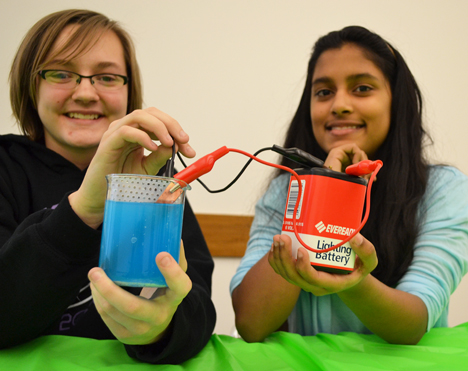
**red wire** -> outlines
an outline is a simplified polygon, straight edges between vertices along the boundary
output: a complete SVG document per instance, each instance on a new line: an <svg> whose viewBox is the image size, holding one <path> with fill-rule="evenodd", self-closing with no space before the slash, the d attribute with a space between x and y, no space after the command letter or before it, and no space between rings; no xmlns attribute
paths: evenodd
<svg viewBox="0 0 468 371"><path fill-rule="evenodd" d="M374 170L368 183L366 197L366 210L365 215L358 228L348 237L338 244L324 250L315 249L307 245L301 238L298 232L297 233L296 218L297 210L300 204L300 200L302 195L302 183L297 173L293 170L287 167L262 160L244 151L232 148L228 148L228 152L236 152L251 158L256 161L263 164L284 170L292 174L297 179L299 188L298 195L293 213L293 222L294 234L303 247L313 252L320 253L324 253L335 249L350 241L363 227L367 221L370 211L370 195L373 182L382 165L383 164L378 164L375 170Z"/></svg>
<svg viewBox="0 0 468 371"><path fill-rule="evenodd" d="M298 180L299 184L299 195L294 212L296 212L299 202L302 190L302 186L298 174L293 170L287 167L262 160L252 155L251 154L241 150L232 148L228 148L229 153L230 152L235 152L240 153L246 156L251 158L256 161L265 165L266 165L278 168L286 171L290 173Z"/></svg>

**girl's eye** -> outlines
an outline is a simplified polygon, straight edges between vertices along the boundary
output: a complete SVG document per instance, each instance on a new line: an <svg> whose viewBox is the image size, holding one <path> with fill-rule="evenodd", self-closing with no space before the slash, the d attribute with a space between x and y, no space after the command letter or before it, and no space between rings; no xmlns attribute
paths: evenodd
<svg viewBox="0 0 468 371"><path fill-rule="evenodd" d="M97 76L98 80L99 80L106 83L111 83L115 81L116 80L115 76L111 75L100 75L98 78Z"/></svg>
<svg viewBox="0 0 468 371"><path fill-rule="evenodd" d="M321 97L325 97L331 94L332 92L330 90L326 89L320 89L322 90L318 90L315 94L316 96Z"/></svg>
<svg viewBox="0 0 468 371"><path fill-rule="evenodd" d="M365 85L362 85L358 86L355 90L356 92L365 93L363 92L368 92L372 90L374 90L369 86Z"/></svg>
<svg viewBox="0 0 468 371"><path fill-rule="evenodd" d="M50 71L48 75L45 76L58 80L63 80L72 78L72 74L66 71Z"/></svg>

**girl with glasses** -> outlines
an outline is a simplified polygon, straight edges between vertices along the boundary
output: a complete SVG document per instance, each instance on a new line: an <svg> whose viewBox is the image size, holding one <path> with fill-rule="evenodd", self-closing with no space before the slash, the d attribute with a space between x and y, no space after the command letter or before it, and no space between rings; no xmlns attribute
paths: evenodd
<svg viewBox="0 0 468 371"><path fill-rule="evenodd" d="M129 355L148 363L180 363L197 354L209 340L215 324L215 311L210 297L213 262L190 205L185 205L182 236L186 249L181 248L180 265L166 252L154 257L169 286L157 298L147 299L141 288L123 288L116 285L97 267L106 194L106 175L113 173L157 174L171 156L173 143L185 156L192 157L196 154L188 143L189 138L175 119L153 107L142 109L142 89L139 70L132 41L119 24L96 12L84 10L66 10L48 15L36 23L26 35L17 52L10 72L10 94L13 111L23 135L0 135L0 295L0 347L4 348L23 343L42 335L55 334L103 339L117 339L124 343Z"/></svg>

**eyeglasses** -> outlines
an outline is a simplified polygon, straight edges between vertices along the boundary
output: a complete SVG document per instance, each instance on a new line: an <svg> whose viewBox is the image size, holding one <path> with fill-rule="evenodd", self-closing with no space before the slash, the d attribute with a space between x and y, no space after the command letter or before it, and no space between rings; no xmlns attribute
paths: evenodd
<svg viewBox="0 0 468 371"><path fill-rule="evenodd" d="M44 80L58 88L65 89L74 89L81 83L82 78L89 78L93 86L99 91L106 91L117 90L127 84L128 80L127 76L109 73L102 73L89 76L84 76L74 72L59 70L43 70L38 73Z"/></svg>

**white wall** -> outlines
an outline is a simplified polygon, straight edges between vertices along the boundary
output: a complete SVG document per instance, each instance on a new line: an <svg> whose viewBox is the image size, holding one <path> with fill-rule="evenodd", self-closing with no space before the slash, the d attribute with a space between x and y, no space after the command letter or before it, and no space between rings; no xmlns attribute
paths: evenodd
<svg viewBox="0 0 468 371"><path fill-rule="evenodd" d="M121 22L134 37L144 80L145 103L160 108L179 120L191 137L191 143L201 156L224 145L252 153L263 147L281 143L285 128L299 100L311 47L318 36L351 24L363 25L382 35L403 54L419 83L425 98L427 124L436 144L433 151L439 160L453 164L468 174L467 125L464 112L466 106L468 75L468 26L466 22L468 6L464 0L413 0L375 1L257 0L222 1L218 0L138 0L134 1L120 0L49 0L45 1L21 0L11 1L1 0L0 25L0 87L0 133L17 132L11 117L7 82L10 65L16 49L25 33L38 19L51 12L76 6L100 11ZM254 163L236 185L225 193L210 195L195 183L189 197L196 212L248 215L253 213L253 205L264 186L269 169ZM229 333L232 327L232 311L228 293L229 276L239 260L216 259L214 283L214 298L220 318L216 332ZM242 155L228 154L202 179L213 188L222 187L231 180L246 160ZM467 302L459 289L456 306L451 312L451 324L468 321L462 310ZM266 154L262 158L275 161L276 155Z"/></svg>

